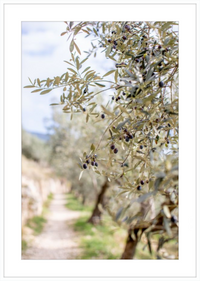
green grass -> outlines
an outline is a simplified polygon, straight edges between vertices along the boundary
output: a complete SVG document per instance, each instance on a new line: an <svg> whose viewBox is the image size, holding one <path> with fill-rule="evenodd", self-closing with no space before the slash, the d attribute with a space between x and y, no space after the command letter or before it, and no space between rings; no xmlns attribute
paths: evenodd
<svg viewBox="0 0 200 281"><path fill-rule="evenodd" d="M113 227L108 225L111 224L111 220L108 216L104 215L103 218L103 224L95 226L87 222L90 216L93 209L91 206L83 206L80 201L70 194L67 194L67 202L66 207L72 210L82 211L81 216L77 219L73 225L75 232L79 233L80 237L79 245L82 251L78 259L119 259L121 255L124 238L124 233L122 229L117 229L116 237ZM120 238L121 247L119 247L119 240Z"/></svg>
<svg viewBox="0 0 200 281"><path fill-rule="evenodd" d="M67 202L65 206L69 209L71 210L80 211L92 211L92 207L90 206L86 206L82 205L82 203L72 194L67 194L66 197L67 198Z"/></svg>
<svg viewBox="0 0 200 281"><path fill-rule="evenodd" d="M43 206L42 215L43 216L48 213L49 209L50 202L52 201L53 197L53 193L50 193L47 198L48 199L44 202Z"/></svg>
<svg viewBox="0 0 200 281"><path fill-rule="evenodd" d="M106 225L97 225L95 226L87 222L90 215L80 217L74 225L74 230L81 233L80 248L81 246L82 252L80 258L83 259L119 259L121 254L122 250L119 246L117 241L115 239L114 230ZM118 228L118 239L122 233ZM124 237L122 234L121 240L124 241Z"/></svg>
<svg viewBox="0 0 200 281"><path fill-rule="evenodd" d="M41 233L45 224L47 220L45 218L45 214L48 213L49 209L49 207L50 203L53 198L53 194L51 193L50 193L47 198L46 202L43 204L43 208L42 213L40 216L35 216L28 220L27 222L27 226L33 230L35 235L37 235Z"/></svg>
<svg viewBox="0 0 200 281"><path fill-rule="evenodd" d="M47 220L45 218L45 214L48 213L49 209L49 207L50 203L53 198L53 194L51 193L50 193L47 198L46 203L45 201L43 205L42 214L39 216L35 216L28 220L26 226L30 228L34 231L34 235L37 235L41 233ZM23 253L28 247L30 242L31 241L27 241L22 238L21 247Z"/></svg>
<svg viewBox="0 0 200 281"><path fill-rule="evenodd" d="M47 198L50 200L54 199L53 198L53 193L50 193Z"/></svg>
<svg viewBox="0 0 200 281"><path fill-rule="evenodd" d="M67 202L66 207L72 210L82 211L80 217L75 221L73 225L74 231L78 233L80 237L79 244L80 250L81 248L81 253L78 259L86 259L90 260L95 259L120 259L122 254L124 250L125 245L127 236L127 231L123 229L116 225L108 215L104 214L102 217L102 224L95 226L87 222L90 216L91 216L92 208L87 206L83 206L80 201L76 199L73 195L67 193ZM152 242L152 256L150 253L148 247L143 239L139 242L136 249L136 253L134 259L143 260L156 259L157 252L156 254L157 243L160 236L158 235L153 235L151 242ZM170 241L166 248L170 248L169 253L174 253L174 249L172 251L170 245L174 244Z"/></svg>
<svg viewBox="0 0 200 281"><path fill-rule="evenodd" d="M142 242L139 242L137 246L135 256L134 258L140 260L155 259L156 257L156 253L152 248L152 256L149 251L148 246Z"/></svg>
<svg viewBox="0 0 200 281"><path fill-rule="evenodd" d="M22 252L26 250L28 246L27 242L28 241L22 240L21 244Z"/></svg>
<svg viewBox="0 0 200 281"><path fill-rule="evenodd" d="M150 254L148 246L144 242L144 240L139 242L137 246L136 251L135 259L157 259L157 255L161 256L160 253L157 253L157 248L159 240L159 238L162 236L159 234L153 234L151 238L151 244L152 254ZM176 245L176 241L174 240L170 240L167 244L166 242L162 248L163 249L165 249L169 255L173 254L176 257L178 253L178 249Z"/></svg>
<svg viewBox="0 0 200 281"><path fill-rule="evenodd" d="M41 233L43 229L45 222L46 224L46 219L42 216L34 216L34 217L28 220L27 225L27 226L33 230L34 230L34 234L36 234L36 235Z"/></svg>

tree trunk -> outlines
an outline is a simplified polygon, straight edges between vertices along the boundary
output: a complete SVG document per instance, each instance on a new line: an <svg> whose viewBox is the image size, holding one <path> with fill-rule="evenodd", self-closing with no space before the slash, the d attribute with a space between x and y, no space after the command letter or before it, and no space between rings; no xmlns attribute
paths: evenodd
<svg viewBox="0 0 200 281"><path fill-rule="evenodd" d="M82 204L85 205L86 198L85 195L82 195Z"/></svg>
<svg viewBox="0 0 200 281"><path fill-rule="evenodd" d="M138 235L137 237L138 230L134 230L135 237L135 241L132 237L131 234L133 230L131 229L128 230L128 235L126 243L125 249L122 255L121 259L133 259L133 258L135 254L136 249L138 242Z"/></svg>
<svg viewBox="0 0 200 281"><path fill-rule="evenodd" d="M107 179L103 185L102 184L101 190L97 198L97 199L94 210L93 211L91 216L88 221L90 223L94 224L98 224L100 222L101 218L101 212L99 208L99 204L102 204L103 205L104 198L107 188L108 190L109 184Z"/></svg>
<svg viewBox="0 0 200 281"><path fill-rule="evenodd" d="M89 174L90 174L93 186L95 193L96 198L98 195L98 186L96 177L93 172L94 171L89 170Z"/></svg>

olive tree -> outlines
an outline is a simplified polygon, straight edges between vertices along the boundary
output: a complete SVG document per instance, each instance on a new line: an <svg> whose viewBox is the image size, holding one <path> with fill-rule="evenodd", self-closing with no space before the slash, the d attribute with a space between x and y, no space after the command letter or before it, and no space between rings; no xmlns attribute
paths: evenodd
<svg viewBox="0 0 200 281"><path fill-rule="evenodd" d="M58 103L53 105L63 105L62 109L64 113L71 114L71 120L75 113L86 114L86 128L91 116L104 123L104 130L101 136L92 143L88 143L88 148L80 157L80 164L81 174L89 169L101 176L105 177L112 183L117 181L119 186L112 189L112 197L106 209L114 221L123 227L127 227L128 235L126 244L122 259L132 259L138 243L144 234L151 253L151 238L155 233L159 235L157 251L160 259L159 251L163 244L172 239L178 239L178 121L178 36L177 22L65 22L67 28L61 35L67 35L70 42L71 60L66 62L69 66L67 72L61 75L43 80L36 79L27 87L34 88L33 92L38 92L42 95L48 93L56 88L62 88L63 92ZM100 51L104 52L105 57L115 62L115 68L110 70L102 76L90 67L84 68L84 64L90 56L95 56ZM92 44L92 48L84 59L80 58L81 52L76 42L76 37L83 32L95 39ZM98 104L96 97L105 93L111 94L107 104ZM103 151L107 152L105 157L101 157Z"/></svg>

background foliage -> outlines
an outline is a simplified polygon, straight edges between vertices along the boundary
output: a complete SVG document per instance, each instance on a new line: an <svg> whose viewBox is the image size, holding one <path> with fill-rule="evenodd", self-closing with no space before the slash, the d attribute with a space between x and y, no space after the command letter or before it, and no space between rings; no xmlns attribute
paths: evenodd
<svg viewBox="0 0 200 281"><path fill-rule="evenodd" d="M67 72L53 78L31 80L27 88L33 88L31 93L47 94L57 88L63 88L63 93L60 97L60 101L51 105L62 109L63 113L68 113L71 123L64 124L61 116L54 111L54 125L50 128L53 133L50 139L52 149L50 161L57 171L59 175L74 178L79 174L80 183L74 182L73 186L83 198L88 198L105 178L110 182L109 197L106 208L113 221L129 231L134 240L140 239L142 235L146 235L149 250L151 253L151 235L159 234L158 251L166 241L173 239L178 240L178 131L178 32L173 28L178 24L174 22L65 22L66 30L60 35L67 36L70 41L70 49L71 57L70 61L66 61L68 68ZM102 76L90 67L84 68L84 64L90 56L96 56L100 51L105 53L106 58L115 61L115 69L111 69ZM87 55L83 60L81 52L76 43L76 37L82 32L91 37L92 50L85 52ZM72 159L78 159L79 170Z"/></svg>

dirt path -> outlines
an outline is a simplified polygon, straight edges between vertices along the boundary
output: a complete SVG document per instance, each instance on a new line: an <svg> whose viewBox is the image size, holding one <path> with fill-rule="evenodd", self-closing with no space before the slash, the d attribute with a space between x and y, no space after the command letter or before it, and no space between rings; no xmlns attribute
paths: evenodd
<svg viewBox="0 0 200 281"><path fill-rule="evenodd" d="M42 233L35 237L31 247L27 249L23 255L22 254L22 259L39 260L49 260L56 259L54 260L71 259L75 259L81 251L78 248L77 242L75 240L76 236L71 226L70 226L73 220L79 217L80 213L76 211L69 210L65 207L66 201L65 194L57 193L59 194L54 194L54 198L51 202L50 207L49 206L50 211L46 218L47 218L47 222L45 225Z"/></svg>

